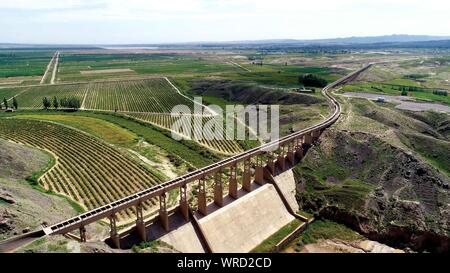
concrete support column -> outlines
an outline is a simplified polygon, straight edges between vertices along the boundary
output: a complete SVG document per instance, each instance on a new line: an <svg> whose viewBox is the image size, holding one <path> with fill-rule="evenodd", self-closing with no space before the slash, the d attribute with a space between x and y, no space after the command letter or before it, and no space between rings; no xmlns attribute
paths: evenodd
<svg viewBox="0 0 450 273"><path fill-rule="evenodd" d="M197 202L198 210L202 215L206 216L207 214L207 206L206 193L205 178L201 178L199 181L198 192L198 197Z"/></svg>
<svg viewBox="0 0 450 273"><path fill-rule="evenodd" d="M187 198L187 187L186 185L182 185L180 188L180 202L179 200L180 206L180 210L183 216L186 221L189 221L189 208Z"/></svg>
<svg viewBox="0 0 450 273"><path fill-rule="evenodd" d="M232 198L236 199L238 198L238 194L237 175L237 164L230 166L230 170L229 187L229 194Z"/></svg>
<svg viewBox="0 0 450 273"><path fill-rule="evenodd" d="M268 155L268 159L267 166L269 170L272 175L275 175L275 168L274 157L273 152L269 152Z"/></svg>
<svg viewBox="0 0 450 273"><path fill-rule="evenodd" d="M110 220L110 238L113 244L116 248L120 249L120 238L117 230L116 219L116 215L114 214L109 218Z"/></svg>
<svg viewBox="0 0 450 273"><path fill-rule="evenodd" d="M312 138L311 133L306 133L304 136L304 144L309 145L313 144L312 143Z"/></svg>
<svg viewBox="0 0 450 273"><path fill-rule="evenodd" d="M142 203L138 203L136 206L136 218L137 216L136 223L136 229L142 241L147 241L146 231L144 219L143 214L143 208Z"/></svg>
<svg viewBox="0 0 450 273"><path fill-rule="evenodd" d="M313 142L317 141L320 136L320 130L316 130L312 132L312 140Z"/></svg>
<svg viewBox="0 0 450 273"><path fill-rule="evenodd" d="M251 192L251 169L250 171L251 163L251 159L249 158L245 160L244 159L244 164L243 181L242 186L245 191L250 192Z"/></svg>
<svg viewBox="0 0 450 273"><path fill-rule="evenodd" d="M295 138L294 140L288 143L287 159L288 159L292 166L293 165L295 164L295 151L294 153L295 149L294 150L295 142Z"/></svg>
<svg viewBox="0 0 450 273"><path fill-rule="evenodd" d="M223 192L222 175L222 171L220 170L214 174L214 203L218 206L222 207L223 205Z"/></svg>
<svg viewBox="0 0 450 273"><path fill-rule="evenodd" d="M302 159L304 155L303 150L303 137L299 138L296 138L296 141L295 152L297 156L300 160Z"/></svg>
<svg viewBox="0 0 450 273"><path fill-rule="evenodd" d="M277 158L277 162L282 172L285 170L285 147L284 145L280 147L280 153Z"/></svg>
<svg viewBox="0 0 450 273"><path fill-rule="evenodd" d="M82 225L79 229L80 233L80 241L82 242L86 242L86 228L83 226Z"/></svg>
<svg viewBox="0 0 450 273"><path fill-rule="evenodd" d="M159 213L159 217L162 225L165 231L168 232L170 229L168 215L166 204L166 195L164 192L163 194L159 196L160 206Z"/></svg>
<svg viewBox="0 0 450 273"><path fill-rule="evenodd" d="M295 150L297 150L302 147L303 139L303 137L298 137L296 138L295 139Z"/></svg>
<svg viewBox="0 0 450 273"><path fill-rule="evenodd" d="M262 155L260 155L256 157L257 162L255 172L255 183L260 184L258 185L263 185L264 183L264 168L263 164Z"/></svg>

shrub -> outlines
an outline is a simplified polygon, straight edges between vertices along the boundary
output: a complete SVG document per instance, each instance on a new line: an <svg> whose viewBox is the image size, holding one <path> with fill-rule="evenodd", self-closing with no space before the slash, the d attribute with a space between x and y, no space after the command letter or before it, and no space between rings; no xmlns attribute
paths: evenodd
<svg viewBox="0 0 450 273"><path fill-rule="evenodd" d="M448 92L444 90L435 90L434 89L433 94L441 96L448 96Z"/></svg>
<svg viewBox="0 0 450 273"><path fill-rule="evenodd" d="M299 78L299 84L306 86L315 87L321 87L319 88L325 87L328 83L326 80L316 76L312 74L304 74L306 75L301 75Z"/></svg>

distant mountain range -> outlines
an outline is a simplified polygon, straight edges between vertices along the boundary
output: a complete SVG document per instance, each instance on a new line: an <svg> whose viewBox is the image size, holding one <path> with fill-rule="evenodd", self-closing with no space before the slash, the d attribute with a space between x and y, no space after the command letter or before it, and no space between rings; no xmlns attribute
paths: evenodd
<svg viewBox="0 0 450 273"><path fill-rule="evenodd" d="M191 47L192 48L254 48L290 48L297 47L301 48L308 47L320 47L365 48L376 48L389 46L396 47L403 45L407 47L415 47L416 45L420 47L432 47L439 44L439 47L450 48L450 36L407 35L403 34L397 35L393 35L358 37L337 38L325 39L313 39L309 40L303 39L277 39L255 40L230 41L216 42L210 42L206 41L202 42L172 43L156 44L132 44L116 46L114 45L106 45L111 48L118 47L141 47L143 48L148 47L175 48Z"/></svg>
<svg viewBox="0 0 450 273"><path fill-rule="evenodd" d="M395 34L393 35L376 36L356 37L337 38L323 39L311 39L307 40L303 39L275 39L263 40L243 41L225 42L223 43L240 44L282 44L315 45L321 45L325 44L330 45L341 45L362 44L383 43L416 42L429 41L446 40L450 40L450 36L439 36L417 35Z"/></svg>
<svg viewBox="0 0 450 273"><path fill-rule="evenodd" d="M83 49L108 48L142 48L161 47L165 48L176 47L231 47L235 46L239 47L246 46L263 47L267 46L272 47L307 47L312 46L355 47L357 48L387 46L391 45L395 47L400 47L403 45L409 47L417 45L424 47L439 45L439 47L449 47L450 41L450 36L407 35L405 34L395 34L393 35L358 37L335 38L325 39L276 39L237 41L210 42L206 41L202 42L171 43L151 44L123 44L117 45L111 44L105 45L59 44L28 44L6 43L0 43L0 49L14 48L19 49L52 49L56 48L65 49Z"/></svg>

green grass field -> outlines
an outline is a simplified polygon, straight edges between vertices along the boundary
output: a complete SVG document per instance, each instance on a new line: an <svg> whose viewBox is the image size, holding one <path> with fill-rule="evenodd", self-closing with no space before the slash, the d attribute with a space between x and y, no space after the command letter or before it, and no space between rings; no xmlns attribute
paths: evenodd
<svg viewBox="0 0 450 273"><path fill-rule="evenodd" d="M74 54L66 53L61 56L60 70L59 77L63 81L89 80L108 77L115 77L128 74L136 74L143 75L148 74L169 76L174 75L178 76L181 74L187 75L198 74L205 75L209 74L239 71L240 69L224 62L213 61L187 54L93 54ZM82 71L111 69L124 69L126 68L135 72L105 74L107 75L92 74L88 75L79 73Z"/></svg>
<svg viewBox="0 0 450 273"><path fill-rule="evenodd" d="M190 54L162 54L158 53L152 54L129 54L125 53L107 54L86 54L66 53L61 55L60 64L60 70L58 77L63 81L70 81L89 80L105 78L133 76L140 75L163 75L171 77L194 77L221 76L229 79L242 80L251 80L263 84L288 87L297 86L298 76L302 74L312 73L324 78L329 81L333 81L345 73L343 70L331 69L324 67L307 67L296 65L285 66L280 64L264 64L263 66L244 63L235 61L245 69L230 63L227 57L220 58L199 56L194 53ZM89 75L80 73L80 71L86 71L105 70L108 69L129 69L132 71L114 73L98 74L94 73Z"/></svg>

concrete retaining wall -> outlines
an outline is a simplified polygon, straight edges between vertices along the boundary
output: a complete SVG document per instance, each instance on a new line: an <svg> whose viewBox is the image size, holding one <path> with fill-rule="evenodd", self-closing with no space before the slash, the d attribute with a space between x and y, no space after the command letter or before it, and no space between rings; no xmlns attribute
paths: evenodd
<svg viewBox="0 0 450 273"><path fill-rule="evenodd" d="M288 170L274 177L274 181L282 192L284 197L286 198L286 200L291 208L295 213L298 212L299 208L295 195L296 195L296 186L293 172L292 170Z"/></svg>
<svg viewBox="0 0 450 273"><path fill-rule="evenodd" d="M198 221L208 241L213 252L248 252L254 248L281 228L295 219L288 211L279 196L273 185L266 184L236 200L224 207L202 218Z"/></svg>
<svg viewBox="0 0 450 273"><path fill-rule="evenodd" d="M189 222L172 231L160 238L160 240L174 247L175 249L184 253L203 253L205 252L198 236L191 222Z"/></svg>

